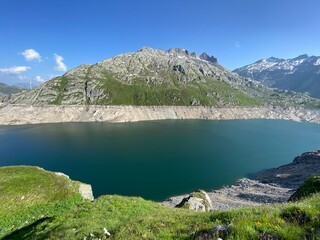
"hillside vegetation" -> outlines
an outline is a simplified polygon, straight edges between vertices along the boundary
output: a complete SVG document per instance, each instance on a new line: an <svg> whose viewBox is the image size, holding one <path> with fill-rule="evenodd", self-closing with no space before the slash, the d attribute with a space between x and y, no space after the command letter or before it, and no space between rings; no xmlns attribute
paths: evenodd
<svg viewBox="0 0 320 240"><path fill-rule="evenodd" d="M271 206L248 208L226 211L218 211L203 213L182 209L173 209L162 206L158 203L145 200L141 198L117 196L103 196L93 201L83 200L77 191L77 183L65 177L33 167L4 167L0 168L0 238L5 239L109 239L215 239L219 236L227 239L320 239L320 195L314 195L298 202L280 204ZM213 233L211 229L219 229L218 225L225 227L225 231L220 230Z"/></svg>

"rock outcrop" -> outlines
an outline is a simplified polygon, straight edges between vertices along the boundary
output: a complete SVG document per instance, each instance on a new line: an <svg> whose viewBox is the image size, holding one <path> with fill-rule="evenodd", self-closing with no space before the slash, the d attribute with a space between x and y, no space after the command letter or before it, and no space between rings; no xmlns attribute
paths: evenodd
<svg viewBox="0 0 320 240"><path fill-rule="evenodd" d="M79 183L79 192L84 199L90 200L94 200L94 198L92 190L92 186L89 184Z"/></svg>
<svg viewBox="0 0 320 240"><path fill-rule="evenodd" d="M181 208L186 208L195 211L204 212L208 212L212 210L213 209L211 200L207 193L206 192L202 190L198 190L198 191L192 193L188 196L182 199L182 201L174 207Z"/></svg>
<svg viewBox="0 0 320 240"><path fill-rule="evenodd" d="M89 200L94 200L93 192L92 190L92 186L90 184L86 184L81 182L77 182L78 187L78 191L83 198ZM59 172L54 172L55 175L66 178L70 181L72 181L69 176L63 173ZM38 169L43 169L41 170L45 171L44 169L40 168Z"/></svg>

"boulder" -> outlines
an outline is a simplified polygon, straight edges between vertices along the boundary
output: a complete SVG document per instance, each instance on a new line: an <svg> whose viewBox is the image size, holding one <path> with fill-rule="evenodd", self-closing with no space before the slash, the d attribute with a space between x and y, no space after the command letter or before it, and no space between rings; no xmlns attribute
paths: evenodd
<svg viewBox="0 0 320 240"><path fill-rule="evenodd" d="M212 210L213 209L211 200L207 193L206 192L202 190L198 190L198 191L192 193L188 196L182 199L182 201L178 204L175 206L178 208L186 208L195 211L204 212L208 212Z"/></svg>
<svg viewBox="0 0 320 240"><path fill-rule="evenodd" d="M84 199L93 200L94 200L92 189L91 185L82 183L79 183L79 192Z"/></svg>

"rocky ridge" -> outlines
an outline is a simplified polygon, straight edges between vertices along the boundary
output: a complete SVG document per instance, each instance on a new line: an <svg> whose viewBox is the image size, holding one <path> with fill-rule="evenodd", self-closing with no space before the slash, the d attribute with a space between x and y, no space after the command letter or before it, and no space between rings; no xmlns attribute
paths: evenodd
<svg viewBox="0 0 320 240"><path fill-rule="evenodd" d="M309 152L307 152L295 158L292 163L260 172L252 179L242 178L244 179L239 179L235 185L227 186L220 189L207 192L212 204L212 209L217 210L221 210L230 208L234 208L254 206L265 205L284 202L288 200L294 193L297 188L307 179L311 176L320 174L320 150ZM192 195L185 195L172 197L163 202L162 204L170 207L180 207L185 200L190 198ZM195 207L198 204L192 203ZM194 210L198 210L196 207Z"/></svg>
<svg viewBox="0 0 320 240"><path fill-rule="evenodd" d="M71 70L62 76L54 78L36 89L13 95L5 101L14 104L24 104L89 105L174 105L187 106L191 105L220 106L252 106L271 105L294 106L319 106L320 102L306 95L286 92L268 88L257 82L240 76L219 65L216 58L205 53L198 55L179 48L174 48L167 51L145 47L136 52L119 55L91 65L85 64Z"/></svg>
<svg viewBox="0 0 320 240"><path fill-rule="evenodd" d="M262 59L256 62L234 70L234 72L244 77L253 79L258 81L262 83L266 86L271 87L299 92L309 92L311 96L319 98L320 96L320 56L309 56L305 54L291 59L282 59L271 57L266 59Z"/></svg>

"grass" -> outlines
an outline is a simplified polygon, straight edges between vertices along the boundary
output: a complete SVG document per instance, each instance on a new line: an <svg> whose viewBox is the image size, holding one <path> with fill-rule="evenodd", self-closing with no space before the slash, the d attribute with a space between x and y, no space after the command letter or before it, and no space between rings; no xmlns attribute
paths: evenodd
<svg viewBox="0 0 320 240"><path fill-rule="evenodd" d="M69 79L67 77L63 76L61 77L59 77L59 81L58 82L56 78L54 81L55 82L57 81L59 84L56 86L55 87L58 92L58 94L55 100L49 103L52 104L61 104L62 100L64 95L65 89L67 86L69 82Z"/></svg>
<svg viewBox="0 0 320 240"><path fill-rule="evenodd" d="M58 176L54 174L35 167L18 166L16 167L0 167L0 238L13 230L26 226L35 221L48 216L54 216L70 208L77 202L82 201L82 197L77 192L78 184L64 177Z"/></svg>
<svg viewBox="0 0 320 240"><path fill-rule="evenodd" d="M103 90L109 97L93 102L89 104L114 105L177 105L188 106L193 104L211 106L223 106L228 104L242 106L252 106L261 105L261 102L257 99L249 96L241 91L234 88L222 82L212 79L207 79L207 83L200 83L196 81L193 81L189 83L183 84L176 80L173 75L169 75L167 80L160 84L154 86L141 79L134 79L131 84L125 83L115 79L110 73L106 72L104 73L105 79L100 79Z"/></svg>
<svg viewBox="0 0 320 240"><path fill-rule="evenodd" d="M313 194L320 192L320 176L318 175L314 176L312 176L305 181L303 185L299 187L295 194L289 199L294 201L299 200L303 198L305 198Z"/></svg>
<svg viewBox="0 0 320 240"><path fill-rule="evenodd" d="M133 240L148 239L201 239L200 236L211 231L214 226L221 225L230 225L230 230L224 235L223 239L258 239L259 235L270 236L276 236L280 239L320 239L320 195L316 194L301 201L267 206L224 211L217 211L206 213L194 212L184 209L172 209L162 206L158 203L134 197L114 196L103 196L91 202L79 199L74 191L75 182L61 181L66 179L45 171L29 167L11 167L9 168L0 168L0 186L7 186L1 189L1 202L6 206L1 206L0 215L0 238L8 239L106 239L104 227L110 232L113 239L129 239ZM27 196L30 200L21 205L15 203L23 195ZM12 226L12 221L21 222ZM16 214L11 214L12 209Z"/></svg>

